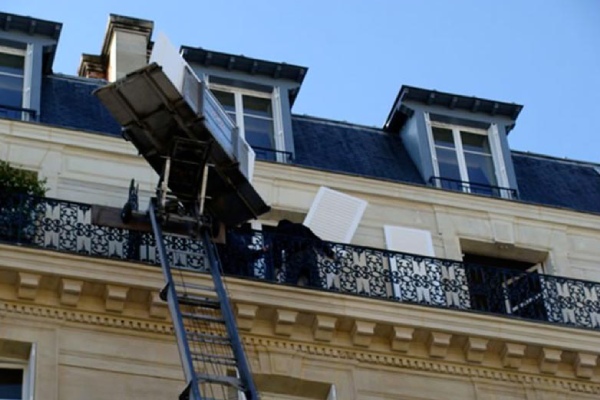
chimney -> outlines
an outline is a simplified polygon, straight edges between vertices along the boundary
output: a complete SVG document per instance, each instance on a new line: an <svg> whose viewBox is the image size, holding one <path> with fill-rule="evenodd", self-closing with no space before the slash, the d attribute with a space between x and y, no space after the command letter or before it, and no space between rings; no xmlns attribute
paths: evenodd
<svg viewBox="0 0 600 400"><path fill-rule="evenodd" d="M83 53L78 72L80 76L92 78L102 78L112 82L119 79L129 73L146 65L148 61L148 55L150 44L150 39L154 25L152 21L111 14L109 20L100 57Z"/></svg>

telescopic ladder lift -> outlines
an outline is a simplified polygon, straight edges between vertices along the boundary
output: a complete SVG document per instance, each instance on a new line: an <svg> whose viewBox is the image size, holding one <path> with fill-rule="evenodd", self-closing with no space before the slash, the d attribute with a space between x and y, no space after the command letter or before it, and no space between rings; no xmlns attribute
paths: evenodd
<svg viewBox="0 0 600 400"><path fill-rule="evenodd" d="M212 233L218 223L231 226L256 217L269 209L250 183L253 152L244 140L238 136L235 126L216 132L218 127L226 127L230 120L220 117L218 103L185 62L168 47L164 39L155 44L153 53L163 54L164 65L159 65L160 60L131 73L118 81L99 89L95 93L124 128L124 136L134 144L140 153L160 176L155 198L151 199L148 212L166 284L160 296L166 301L171 315L187 386L179 398L194 400L240 399L255 400L259 398L237 328L233 311L222 277L218 254L212 239ZM162 233L176 232L201 241L213 285L200 285L187 282L184 278L190 272L170 267L170 254Z"/></svg>

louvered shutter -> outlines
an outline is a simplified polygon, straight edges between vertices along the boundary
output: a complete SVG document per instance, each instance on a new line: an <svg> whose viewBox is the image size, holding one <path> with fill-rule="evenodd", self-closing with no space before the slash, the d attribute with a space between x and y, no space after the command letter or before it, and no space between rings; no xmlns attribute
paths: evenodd
<svg viewBox="0 0 600 400"><path fill-rule="evenodd" d="M303 223L310 228L320 237L324 240L349 244L356 230L368 203L367 201L325 187L321 187L318 192Z"/></svg>

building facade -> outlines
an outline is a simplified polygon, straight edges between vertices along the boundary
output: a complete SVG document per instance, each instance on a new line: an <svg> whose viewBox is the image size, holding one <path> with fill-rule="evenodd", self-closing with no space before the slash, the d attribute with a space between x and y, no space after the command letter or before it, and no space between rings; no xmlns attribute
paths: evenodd
<svg viewBox="0 0 600 400"><path fill-rule="evenodd" d="M252 182L272 210L258 217L244 233L253 248L267 247L272 230L282 218L309 224L328 244L335 256L318 258L319 285L290 284L270 255L254 261L245 273L226 271L228 288L254 378L263 399L594 399L600 395L600 268L600 165L510 150L507 139L523 106L516 104L402 86L383 127L379 128L292 114L292 108L308 68L182 46L182 55L256 153ZM83 54L78 76L53 74L52 63L62 27L59 23L0 13L0 159L47 179L47 198L32 201L19 197L1 202L0 259L0 399L78 399L177 398L184 384L169 312L158 295L164 284L151 234L96 223L99 207L122 207L132 178L140 185L140 207L145 207L159 180L92 92L147 64L152 50L153 22L111 15L100 55ZM168 240L172 260L189 282L206 283L210 281L198 243L174 236Z"/></svg>

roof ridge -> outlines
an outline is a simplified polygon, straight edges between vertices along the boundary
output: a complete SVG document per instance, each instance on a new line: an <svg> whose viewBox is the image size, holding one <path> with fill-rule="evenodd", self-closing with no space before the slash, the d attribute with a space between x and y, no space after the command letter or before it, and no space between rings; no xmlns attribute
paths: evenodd
<svg viewBox="0 0 600 400"><path fill-rule="evenodd" d="M322 117L320 117L304 114L292 114L292 118L296 118L310 120L321 123L329 125L337 125L349 127L354 128L367 129L381 133L385 133L382 128L362 124L352 123L353 122L335 120Z"/></svg>
<svg viewBox="0 0 600 400"><path fill-rule="evenodd" d="M555 156L550 155L531 152L529 151L511 150L511 153L518 156L525 156L535 158L551 160L559 162L566 164L584 165L592 167L600 167L600 162L596 162L581 160L571 159L564 157L563 158Z"/></svg>

